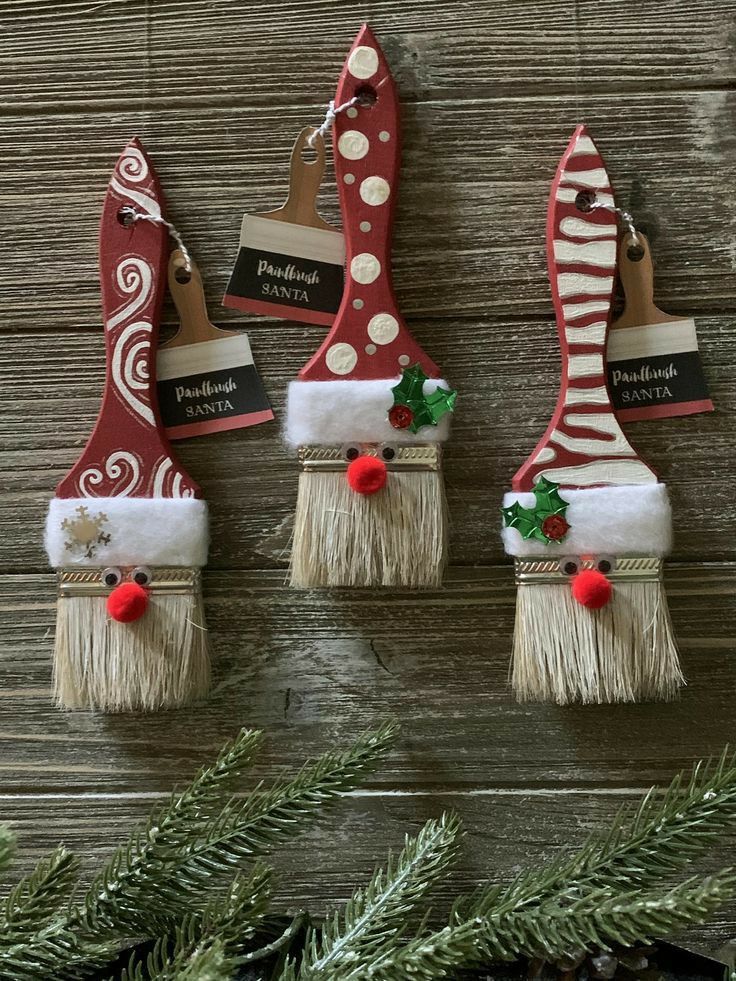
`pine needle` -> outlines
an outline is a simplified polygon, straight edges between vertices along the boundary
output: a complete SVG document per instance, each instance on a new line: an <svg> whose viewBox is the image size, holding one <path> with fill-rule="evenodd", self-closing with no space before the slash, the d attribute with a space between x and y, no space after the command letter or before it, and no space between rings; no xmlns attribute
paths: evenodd
<svg viewBox="0 0 736 981"><path fill-rule="evenodd" d="M46 858L40 860L31 874L21 880L12 890L0 909L0 944L15 943L37 930L52 917L54 912L71 890L78 877L78 859L61 845Z"/></svg>
<svg viewBox="0 0 736 981"><path fill-rule="evenodd" d="M594 833L577 853L552 863L542 870L532 869L506 887L492 885L481 888L467 901L459 901L455 908L460 918L489 915L494 912L534 906L551 897L574 897L583 890L608 888L620 891L646 887L683 868L715 842L736 819L736 761L725 751L716 764L697 763L689 777L679 774L662 794L653 787L638 805L621 807L607 835Z"/></svg>
<svg viewBox="0 0 736 981"><path fill-rule="evenodd" d="M406 930L408 920L430 888L443 874L456 855L460 826L455 816L445 814L437 821L428 821L417 837L406 839L404 848L394 864L390 859L386 870L378 869L366 887L355 892L342 912L327 918L319 937L312 931L307 939L304 958L297 976L300 981L316 981L320 979L339 981L360 977L385 945L394 943Z"/></svg>

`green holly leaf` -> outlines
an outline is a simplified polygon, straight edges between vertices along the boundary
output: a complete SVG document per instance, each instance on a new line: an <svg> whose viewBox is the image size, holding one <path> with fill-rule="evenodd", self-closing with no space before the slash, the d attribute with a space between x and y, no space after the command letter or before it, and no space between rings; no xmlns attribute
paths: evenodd
<svg viewBox="0 0 736 981"><path fill-rule="evenodd" d="M424 394L424 384L429 378L418 363L403 370L401 381L391 389L394 396L394 405L406 406L411 410L412 418L407 428L413 433L425 426L436 426L441 418L446 414L453 411L458 391L439 388L427 395Z"/></svg>
<svg viewBox="0 0 736 981"><path fill-rule="evenodd" d="M412 402L423 401L423 386L428 377L418 363L411 367L403 370L401 380L398 385L392 388L395 404L404 404L412 407Z"/></svg>
<svg viewBox="0 0 736 981"><path fill-rule="evenodd" d="M550 540L542 533L540 524L534 510L525 508L518 502L514 502L510 507L501 508L506 526L516 528L524 540L534 538L546 543Z"/></svg>
<svg viewBox="0 0 736 981"><path fill-rule="evenodd" d="M569 529L565 516L568 504L559 494L559 485L541 476L533 488L535 503L533 508L525 508L518 502L501 509L506 527L516 528L524 540L533 538L546 544L563 541Z"/></svg>
<svg viewBox="0 0 736 981"><path fill-rule="evenodd" d="M535 509L537 511L542 512L546 515L553 514L564 514L568 505L561 497L558 490L559 485L543 476L541 476L534 485L533 491L536 500Z"/></svg>

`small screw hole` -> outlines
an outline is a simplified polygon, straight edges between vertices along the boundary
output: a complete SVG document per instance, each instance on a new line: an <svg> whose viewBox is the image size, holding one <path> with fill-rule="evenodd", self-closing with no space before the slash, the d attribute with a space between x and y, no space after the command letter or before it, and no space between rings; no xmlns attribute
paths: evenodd
<svg viewBox="0 0 736 981"><path fill-rule="evenodd" d="M119 223L125 227L133 226L135 219L134 213L128 208L123 207L117 212L117 219Z"/></svg>
<svg viewBox="0 0 736 981"><path fill-rule="evenodd" d="M181 284L185 284L191 282L191 270L190 270L183 266L177 266L174 272L174 277L177 282Z"/></svg>
<svg viewBox="0 0 736 981"><path fill-rule="evenodd" d="M628 260L634 262L639 262L645 257L645 248L640 244L632 244L627 248L626 255Z"/></svg>
<svg viewBox="0 0 736 981"><path fill-rule="evenodd" d="M364 108L371 108L377 103L377 92L370 86L364 86L356 91L357 104Z"/></svg>
<svg viewBox="0 0 736 981"><path fill-rule="evenodd" d="M596 200L596 196L594 192L588 191L580 191L576 197L575 202L576 208L583 213L587 213L591 211L592 207Z"/></svg>

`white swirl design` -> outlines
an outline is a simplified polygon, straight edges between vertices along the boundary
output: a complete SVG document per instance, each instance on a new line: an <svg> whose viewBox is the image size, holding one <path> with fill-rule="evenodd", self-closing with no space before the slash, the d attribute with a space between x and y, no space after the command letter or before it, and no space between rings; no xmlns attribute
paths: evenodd
<svg viewBox="0 0 736 981"><path fill-rule="evenodd" d="M146 303L151 293L153 278L153 272L151 266L143 258L129 256L121 260L116 269L116 280L119 291L123 294L132 295L132 299L127 302L107 320L106 326L108 330L112 330L130 317Z"/></svg>
<svg viewBox="0 0 736 981"><path fill-rule="evenodd" d="M156 465L154 470L153 497L180 498L193 498L193 490L189 488L182 490L182 474L179 470L174 468L173 460L169 457L162 457Z"/></svg>
<svg viewBox="0 0 736 981"><path fill-rule="evenodd" d="M145 181L149 176L149 168L146 160L141 150L136 147L128 147L118 162L116 173L111 180L111 186L120 196L128 198L136 203L146 212L153 215L160 216L160 205L153 196L146 191L128 186L132 184L139 184Z"/></svg>
<svg viewBox="0 0 736 981"><path fill-rule="evenodd" d="M128 496L136 489L140 479L141 467L139 458L133 453L121 450L113 453L104 461L104 472L98 467L90 467L83 471L79 479L79 485L80 495L84 497L111 496ZM102 495L98 495L95 490L102 482L104 476L116 482L112 488L106 489Z"/></svg>
<svg viewBox="0 0 736 981"><path fill-rule="evenodd" d="M148 380L152 325L145 321L138 321L125 327L115 339L111 362L111 370L115 388L127 404L137 415L151 426L155 428L155 419L148 400L149 385ZM145 393L146 402L139 398L136 392Z"/></svg>
<svg viewBox="0 0 736 981"><path fill-rule="evenodd" d="M130 146L126 148L120 159L117 168L121 178L134 183L138 183L143 181L148 177L149 171L147 162L141 150L136 147Z"/></svg>

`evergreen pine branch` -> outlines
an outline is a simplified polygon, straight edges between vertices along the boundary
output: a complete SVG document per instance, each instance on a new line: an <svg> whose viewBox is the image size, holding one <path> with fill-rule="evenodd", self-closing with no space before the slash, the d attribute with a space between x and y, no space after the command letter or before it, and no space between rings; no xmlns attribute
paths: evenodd
<svg viewBox="0 0 736 981"><path fill-rule="evenodd" d="M151 915L159 923L162 903L165 917L181 903L186 905L191 896L189 886L201 887L202 883L178 882L170 875L162 874L175 856L188 848L195 837L206 832L208 825L222 808L224 797L232 791L234 783L251 764L262 739L260 731L242 729L233 740L224 746L213 764L203 767L184 791L173 794L167 804L155 808L145 826L132 834L128 842L119 847L86 892L81 904L71 917L83 929L94 932L109 926L139 928L143 924L151 928Z"/></svg>
<svg viewBox="0 0 736 981"><path fill-rule="evenodd" d="M219 951L213 962L230 965L231 973L238 962L238 956L244 946L253 936L269 905L271 870L263 866L257 866L249 877L236 876L223 896L211 900L202 912L189 914L175 927L173 945L169 944L167 937L160 938L151 954L144 958L132 957L127 969L123 972L122 981L173 981L181 977L187 977L197 964L210 964L208 952L215 948Z"/></svg>
<svg viewBox="0 0 736 981"><path fill-rule="evenodd" d="M316 981L321 978L334 981L361 976L385 946L393 944L405 932L408 920L430 888L443 874L456 855L460 828L456 816L444 814L438 821L428 821L416 838L407 838L403 849L395 863L390 858L386 870L378 869L366 887L355 891L341 915L337 912L324 923L319 939L313 930L306 941L304 957L297 975L299 981ZM282 975L287 978L294 973L291 966Z"/></svg>
<svg viewBox="0 0 736 981"><path fill-rule="evenodd" d="M419 935L403 946L388 949L369 964L344 977L343 981L402 981L409 977L416 981L427 981L454 976L460 967L468 968L493 961L512 961L521 956L554 960L564 955L603 948L608 950L613 942L627 946L649 942L651 938L670 934L682 928L702 921L735 894L736 879L730 872L703 880L691 879L662 892L633 891L616 895L608 891L588 892L576 901L565 904L547 902L541 907L451 923L437 931Z"/></svg>
<svg viewBox="0 0 736 981"><path fill-rule="evenodd" d="M392 723L386 723L376 730L360 736L349 750L327 752L302 768L294 778L279 780L267 791L260 785L242 801L232 800L224 807L216 820L210 823L206 834L184 853L176 869L177 876L209 876L218 871L225 873L244 860L268 854L274 847L293 838L327 806L357 786L365 776L374 770L395 739L398 728Z"/></svg>
<svg viewBox="0 0 736 981"><path fill-rule="evenodd" d="M117 850L78 903L53 918L50 923L21 942L3 946L0 940L0 979L5 965L20 973L26 960L33 968L29 974L18 973L18 979L44 977L39 965L56 965L47 975L60 979L67 970L81 972L80 963L91 967L109 955L110 944L127 935L164 936L195 906L205 907L208 896L225 875L230 875L243 860L250 860L299 834L323 807L354 787L375 768L395 737L397 726L388 724L364 735L346 752L328 752L300 771L295 778L279 780L269 791L259 786L243 800L222 800L234 781L251 761L261 734L244 730L224 749L213 764L202 769L190 786L172 797L167 805L155 809L147 824Z"/></svg>
<svg viewBox="0 0 736 981"><path fill-rule="evenodd" d="M736 820L736 761L725 752L716 764L696 764L687 782L683 774L677 776L662 795L652 788L637 806L626 805L618 812L607 835L593 834L578 852L548 865L541 873L535 869L529 870L508 886L492 885L481 888L469 900L458 903L457 912L460 919L537 904L550 897L567 895L574 896L581 890L609 888L621 891L647 887L660 881L662 877L682 869L698 854L706 850Z"/></svg>
<svg viewBox="0 0 736 981"><path fill-rule="evenodd" d="M77 858L62 846L45 858L40 860L31 874L21 880L12 890L0 908L0 944L16 943L26 936L33 933L54 915L77 880L79 865Z"/></svg>
<svg viewBox="0 0 736 981"><path fill-rule="evenodd" d="M0 825L0 872L4 871L10 864L14 856L16 847L16 838L12 831L5 825Z"/></svg>

